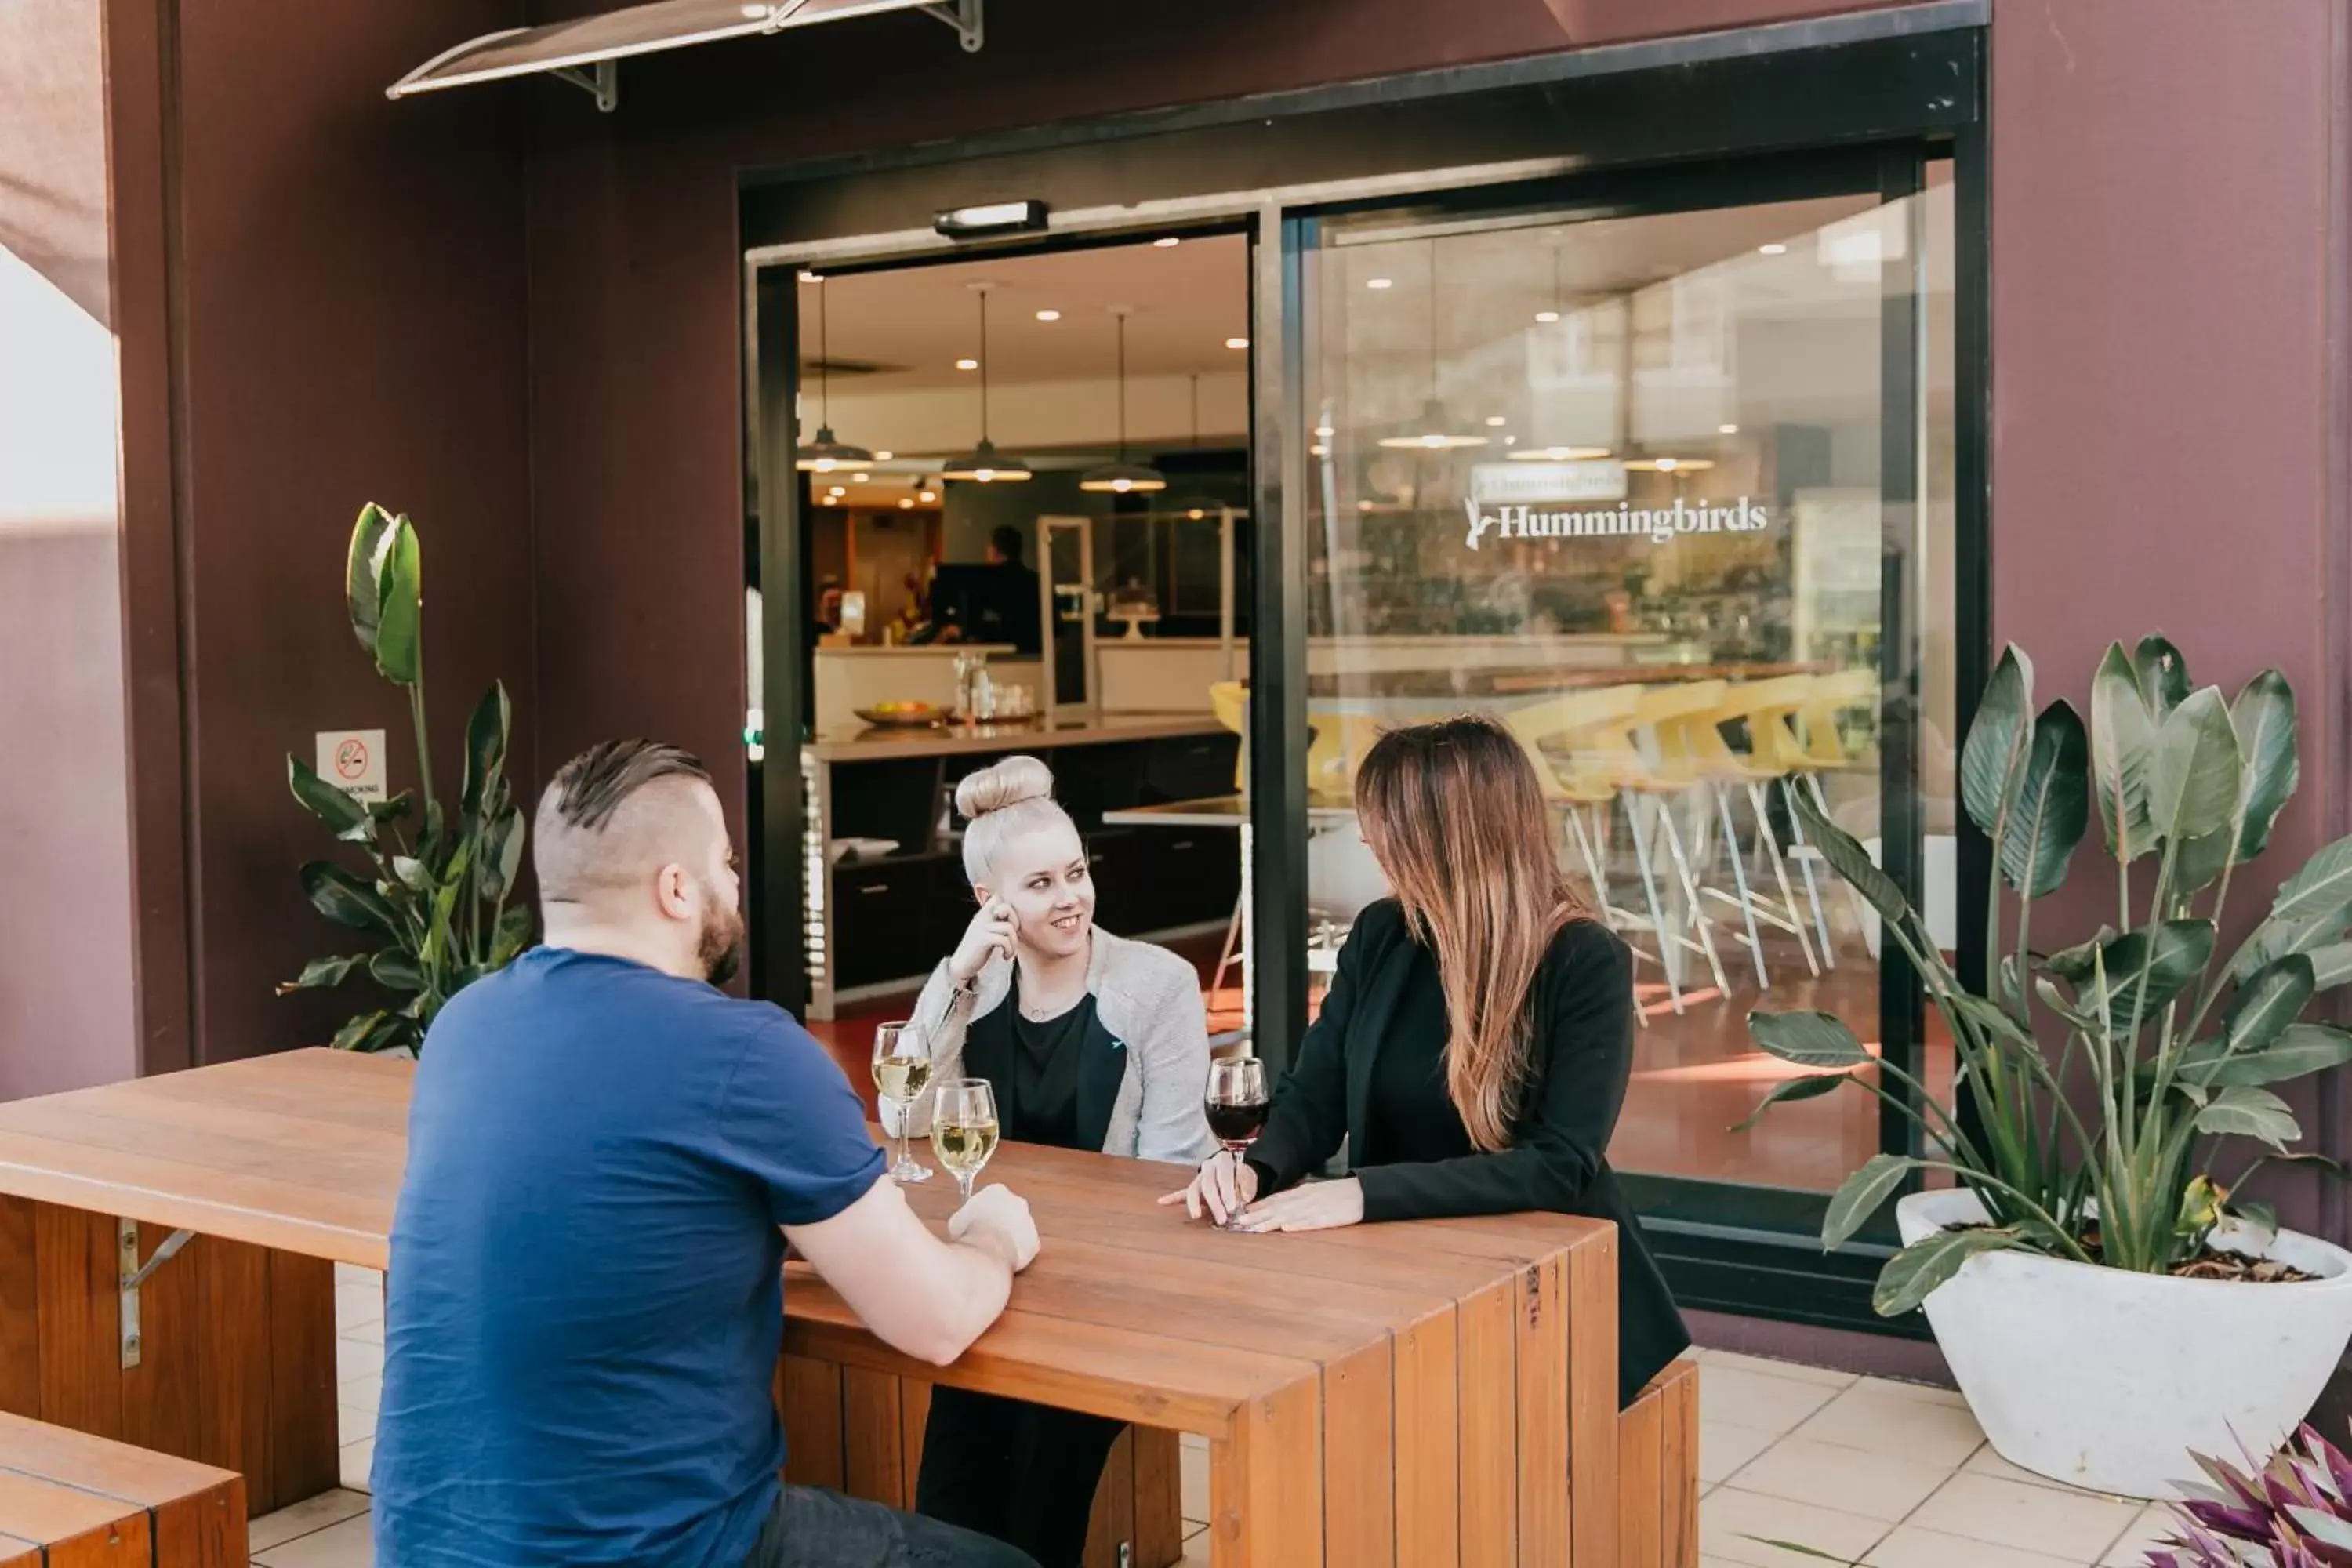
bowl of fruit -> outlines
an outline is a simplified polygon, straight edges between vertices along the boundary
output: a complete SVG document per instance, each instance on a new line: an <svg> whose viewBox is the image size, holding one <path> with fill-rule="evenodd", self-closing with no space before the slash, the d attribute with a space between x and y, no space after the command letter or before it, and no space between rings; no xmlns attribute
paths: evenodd
<svg viewBox="0 0 2352 1568"><path fill-rule="evenodd" d="M919 701L889 701L877 704L871 708L856 710L857 716L870 725L892 728L925 728L937 726L944 721L948 715L945 709L936 704Z"/></svg>

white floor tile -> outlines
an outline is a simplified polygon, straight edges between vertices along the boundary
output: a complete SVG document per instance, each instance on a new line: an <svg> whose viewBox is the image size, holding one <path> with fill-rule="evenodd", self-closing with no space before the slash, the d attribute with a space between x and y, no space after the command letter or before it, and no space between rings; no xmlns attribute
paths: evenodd
<svg viewBox="0 0 2352 1568"><path fill-rule="evenodd" d="M380 1410L382 1399L382 1378L380 1374L350 1378L339 1384L339 1402L354 1409L373 1413Z"/></svg>
<svg viewBox="0 0 2352 1568"><path fill-rule="evenodd" d="M381 1348L384 1342L384 1324L380 1319L339 1325L339 1333L341 1337L373 1345Z"/></svg>
<svg viewBox="0 0 2352 1568"><path fill-rule="evenodd" d="M1786 1433L1841 1395L1835 1388L1790 1378L1759 1373L1740 1368L1708 1364L1700 1375L1699 1398L1702 1421L1726 1422L1778 1436Z"/></svg>
<svg viewBox="0 0 2352 1568"><path fill-rule="evenodd" d="M363 1514L281 1545L254 1558L256 1568L372 1568L374 1562L369 1518Z"/></svg>
<svg viewBox="0 0 2352 1568"><path fill-rule="evenodd" d="M1701 1549L1707 1555L1754 1568L1798 1568L1819 1560L1769 1542L1782 1542L1842 1561L1855 1561L1887 1531L1885 1523L1842 1511L1745 1491L1726 1485L1711 1492L1700 1504Z"/></svg>
<svg viewBox="0 0 2352 1568"><path fill-rule="evenodd" d="M346 1333L353 1327L382 1321L383 1301L380 1289L374 1287L338 1285L335 1293L338 1325Z"/></svg>
<svg viewBox="0 0 2352 1568"><path fill-rule="evenodd" d="M1700 1424L1699 1473L1702 1483L1709 1485L1725 1481L1772 1445L1776 1434L1731 1423L1702 1420Z"/></svg>
<svg viewBox="0 0 2352 1568"><path fill-rule="evenodd" d="M1183 1543L1184 1552L1175 1568L1209 1568L1212 1544L1206 1526L1190 1530Z"/></svg>
<svg viewBox="0 0 2352 1568"><path fill-rule="evenodd" d="M1916 1461L1957 1468L1983 1444L1981 1432L1968 1411L1935 1402L1916 1399L1864 1382L1841 1394L1798 1429L1804 1437L1871 1452L1900 1455Z"/></svg>
<svg viewBox="0 0 2352 1568"><path fill-rule="evenodd" d="M1205 1448L1197 1449L1180 1447L1180 1502L1181 1518L1190 1524L1202 1524L1209 1519L1209 1457Z"/></svg>
<svg viewBox="0 0 2352 1568"><path fill-rule="evenodd" d="M338 1489L252 1521L249 1529L249 1547L253 1552L261 1552L366 1512L371 1500L365 1494Z"/></svg>
<svg viewBox="0 0 2352 1568"><path fill-rule="evenodd" d="M1964 1473L1950 1481L1919 1509L1909 1521L1922 1528L2048 1555L2076 1563L2089 1563L2106 1552L2140 1512L2140 1504Z"/></svg>
<svg viewBox="0 0 2352 1568"><path fill-rule="evenodd" d="M385 1352L383 1344L348 1337L341 1337L337 1344L338 1382L346 1382L357 1378L382 1375Z"/></svg>
<svg viewBox="0 0 2352 1568"><path fill-rule="evenodd" d="M369 1437L341 1447L340 1456L341 1480L344 1488L364 1493L370 1489L369 1473L373 1459L374 1438Z"/></svg>
<svg viewBox="0 0 2352 1568"><path fill-rule="evenodd" d="M2027 1470L2002 1458L1989 1444L1970 1458L1963 1468L1966 1473L2029 1485L2038 1486L2072 1495L2106 1496Z"/></svg>
<svg viewBox="0 0 2352 1568"><path fill-rule="evenodd" d="M1965 1397L1956 1390L1937 1385L1885 1378L1867 1377L1858 1380L1857 1385L1876 1394L1907 1398L1964 1410L1968 1408Z"/></svg>
<svg viewBox="0 0 2352 1568"><path fill-rule="evenodd" d="M1754 1356L1736 1352L1711 1350L1702 1353L1702 1363L1710 1373L1720 1369L1739 1370L1843 1389L1857 1381L1856 1374L1797 1363Z"/></svg>
<svg viewBox="0 0 2352 1568"><path fill-rule="evenodd" d="M2051 1556L1944 1533L1907 1524L1896 1530L1864 1560L1870 1568L2076 1568L2077 1559Z"/></svg>
<svg viewBox="0 0 2352 1568"><path fill-rule="evenodd" d="M2160 1545L2174 1531L2174 1519L2169 1510L2159 1504L2152 1504L2145 1508L2100 1561L2102 1568L2143 1568L2148 1552Z"/></svg>
<svg viewBox="0 0 2352 1568"><path fill-rule="evenodd" d="M1906 1518L1951 1478L1948 1468L1887 1453L1871 1453L1793 1436L1779 1441L1738 1472L1735 1483L1740 1489L1846 1511L1894 1524Z"/></svg>

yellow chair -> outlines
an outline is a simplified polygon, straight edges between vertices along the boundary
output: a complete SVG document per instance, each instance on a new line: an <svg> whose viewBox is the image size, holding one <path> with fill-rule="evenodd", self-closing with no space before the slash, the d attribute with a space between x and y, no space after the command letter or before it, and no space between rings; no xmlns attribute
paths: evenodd
<svg viewBox="0 0 2352 1568"><path fill-rule="evenodd" d="M1810 973L1818 977L1822 966L1811 937L1818 931L1823 956L1830 951L1826 919L1809 858L1799 858L1812 918L1811 932L1801 913L1788 873L1787 858L1771 819L1769 795L1776 784L1785 791L1793 772L1788 755L1794 736L1788 727L1791 717L1815 689L1811 676L1799 676L1730 685L1715 709L1685 720L1685 743L1710 781L1737 893L1710 886L1709 894L1738 907L1761 987L1769 989L1759 924L1794 935ZM1755 854L1779 889L1777 899L1758 889L1750 875L1729 802L1732 787L1743 788L1750 805ZM1750 731L1751 750L1745 754L1734 751L1724 737L1723 725L1743 722ZM1802 833L1790 803L1790 822Z"/></svg>
<svg viewBox="0 0 2352 1568"><path fill-rule="evenodd" d="M1248 695L1246 686L1237 681L1212 682L1208 690L1213 713L1221 724L1242 739L1243 745L1237 755L1234 786L1236 792L1245 793L1247 788L1247 728Z"/></svg>

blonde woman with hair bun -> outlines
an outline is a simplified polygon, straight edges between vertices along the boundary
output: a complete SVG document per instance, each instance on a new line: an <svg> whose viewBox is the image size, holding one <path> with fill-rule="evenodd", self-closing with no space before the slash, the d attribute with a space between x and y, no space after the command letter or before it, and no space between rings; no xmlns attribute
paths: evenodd
<svg viewBox="0 0 2352 1568"><path fill-rule="evenodd" d="M1202 1106L1209 1058L1205 1009L1196 972L1188 961L1158 946L1122 939L1095 926L1096 890L1085 846L1071 817L1053 798L1053 773L1038 758L1013 755L965 777L956 789L956 808L967 819L961 857L978 909L958 947L934 971L912 1016L932 1041L933 1081L979 1076L994 1086L1003 1138L1143 1159L1195 1163L1215 1146ZM942 1386L934 1393L915 1500L918 1512L992 1536L1027 1552L1044 1568L1080 1568L1093 1493L1123 1423ZM915 1131L924 1130L929 1106L918 1106Z"/></svg>

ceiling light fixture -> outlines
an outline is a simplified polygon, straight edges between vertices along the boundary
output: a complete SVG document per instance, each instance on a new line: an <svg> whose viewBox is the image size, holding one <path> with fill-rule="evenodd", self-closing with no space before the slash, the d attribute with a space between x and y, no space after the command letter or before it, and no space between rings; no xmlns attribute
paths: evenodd
<svg viewBox="0 0 2352 1568"><path fill-rule="evenodd" d="M820 426L814 441L800 445L796 451L796 468L801 471L829 473L841 467L872 461L870 451L838 440L829 422L829 345L827 285L821 277L816 279L819 294L820 350L818 359L820 384Z"/></svg>
<svg viewBox="0 0 2352 1568"><path fill-rule="evenodd" d="M1780 256L1787 254L1789 247L1785 243L1767 243L1759 247L1759 253L1766 256Z"/></svg>
<svg viewBox="0 0 2352 1568"><path fill-rule="evenodd" d="M944 480L961 480L982 483L1022 481L1031 479L1034 471L1024 460L1000 453L988 437L987 300L993 284L983 279L969 285L978 300L979 334L979 359L961 363L980 370L980 439L972 451L950 459L942 465L939 477Z"/></svg>
<svg viewBox="0 0 2352 1568"><path fill-rule="evenodd" d="M1510 455L1512 460L1560 462L1587 460L1606 458L1611 454L1607 447L1553 445L1515 450Z"/></svg>
<svg viewBox="0 0 2352 1568"><path fill-rule="evenodd" d="M888 461L893 459L895 456L894 452L885 449L877 449L873 455L876 461Z"/></svg>
<svg viewBox="0 0 2352 1568"><path fill-rule="evenodd" d="M1727 436L1738 435L1741 426L1735 423L1727 423L1718 426L1718 433Z"/></svg>
<svg viewBox="0 0 2352 1568"><path fill-rule="evenodd" d="M1488 427L1500 427L1507 425L1507 417L1504 416L1490 416L1484 421Z"/></svg>
<svg viewBox="0 0 2352 1568"><path fill-rule="evenodd" d="M899 510L912 510L916 503L911 498L901 498L898 503Z"/></svg>
<svg viewBox="0 0 2352 1568"><path fill-rule="evenodd" d="M1377 277L1368 280L1366 285L1368 289L1375 290L1385 290L1393 287L1393 279L1384 277Z"/></svg>
<svg viewBox="0 0 2352 1568"><path fill-rule="evenodd" d="M1054 322L1061 320L1062 313L1057 310L1047 309L1035 311L1035 319L1041 322Z"/></svg>
<svg viewBox="0 0 2352 1568"><path fill-rule="evenodd" d="M971 372L979 370L981 363L977 358L961 358L956 362L955 368L961 372Z"/></svg>
<svg viewBox="0 0 2352 1568"><path fill-rule="evenodd" d="M1561 320L1560 254L1556 245L1551 251L1551 285L1549 308L1538 311L1534 319L1539 324L1555 324Z"/></svg>
<svg viewBox="0 0 2352 1568"><path fill-rule="evenodd" d="M1250 340L1245 337L1235 336L1228 338L1225 342L1225 347L1230 350L1246 350L1250 345Z"/></svg>
<svg viewBox="0 0 2352 1568"><path fill-rule="evenodd" d="M1125 331L1131 307L1117 304L1109 309L1117 322L1118 424L1118 446L1117 461L1087 470L1081 478L1079 488L1084 491L1124 494L1158 492L1167 489L1166 476L1154 468L1127 462Z"/></svg>
<svg viewBox="0 0 2352 1568"><path fill-rule="evenodd" d="M1560 321L1560 313L1555 310L1546 310L1537 313L1534 320L1540 324L1554 324Z"/></svg>
<svg viewBox="0 0 2352 1568"><path fill-rule="evenodd" d="M1483 447L1490 444L1487 436L1457 430L1439 396L1439 289L1437 240L1429 241L1429 395L1421 412L1417 429L1381 437L1378 444L1386 448L1436 451Z"/></svg>
<svg viewBox="0 0 2352 1568"><path fill-rule="evenodd" d="M1712 459L1701 458L1679 458L1672 457L1624 460L1623 466L1627 470L1669 473L1697 471L1713 468L1716 465Z"/></svg>
<svg viewBox="0 0 2352 1568"><path fill-rule="evenodd" d="M960 238L1002 233L1042 230L1047 226L1047 206L1043 201L1030 199L969 206L943 211L935 215L934 230L947 238Z"/></svg>
<svg viewBox="0 0 2352 1568"><path fill-rule="evenodd" d="M1171 248L1181 245L1181 240L1180 237L1168 236L1157 238L1152 243L1155 247L1163 248Z"/></svg>
<svg viewBox="0 0 2352 1568"><path fill-rule="evenodd" d="M852 482L862 484L871 482L871 473L865 471L857 471L851 476Z"/></svg>
<svg viewBox="0 0 2352 1568"><path fill-rule="evenodd" d="M936 503L939 498L936 490L927 488L918 492L918 500L927 504Z"/></svg>

